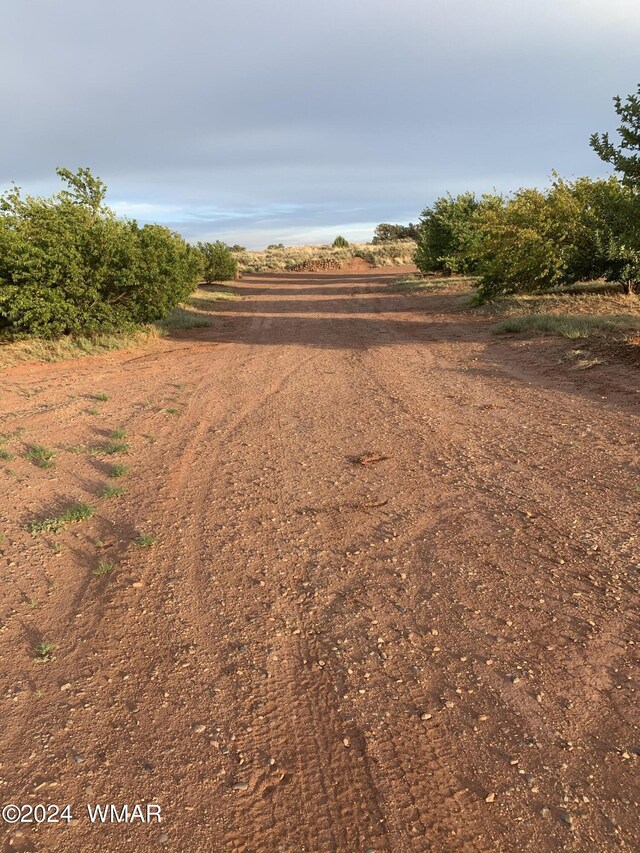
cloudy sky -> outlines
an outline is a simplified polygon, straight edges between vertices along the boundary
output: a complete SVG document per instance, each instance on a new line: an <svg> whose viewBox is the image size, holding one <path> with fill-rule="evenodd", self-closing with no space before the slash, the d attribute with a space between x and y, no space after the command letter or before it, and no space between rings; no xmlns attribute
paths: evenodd
<svg viewBox="0 0 640 853"><path fill-rule="evenodd" d="M0 93L3 117L0 138L0 190L13 180L32 194L56 190L55 166L89 166L109 185L109 204L125 216L167 224L191 239L221 239L259 248L270 242L323 242L341 232L349 238L370 238L375 223L416 221L422 208L446 191L508 191L523 185L543 185L553 168L567 176L608 174L587 143L590 132L618 127L611 96L633 92L640 81L640 2L633 0L179 0L1 0Z"/></svg>

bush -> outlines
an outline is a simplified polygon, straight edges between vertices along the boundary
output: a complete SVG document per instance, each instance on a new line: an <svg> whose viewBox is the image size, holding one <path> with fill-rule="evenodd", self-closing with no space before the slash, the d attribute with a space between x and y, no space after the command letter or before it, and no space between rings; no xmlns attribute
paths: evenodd
<svg viewBox="0 0 640 853"><path fill-rule="evenodd" d="M119 220L103 202L107 187L86 168L74 173L58 168L57 172L68 188L49 198L23 197L17 187L0 197L0 334L14 338L34 336L52 338L67 334L84 334L121 329L134 324L162 319L196 287L200 266L197 253L177 234L157 225L138 226L135 221Z"/></svg>
<svg viewBox="0 0 640 853"><path fill-rule="evenodd" d="M223 281L232 280L236 278L238 270L238 264L236 259L227 245L221 241L217 241L213 243L207 242L198 242L197 247L202 256L203 268L203 274L205 282L210 283L217 281Z"/></svg>
<svg viewBox="0 0 640 853"><path fill-rule="evenodd" d="M432 207L426 207L422 214L417 241L415 262L422 273L438 271L448 274L469 274L475 272L475 259L473 248L477 227L475 213L480 204L473 193L464 193L454 198L450 195L438 198Z"/></svg>
<svg viewBox="0 0 640 853"><path fill-rule="evenodd" d="M339 235L335 239L332 244L333 248L348 248L349 244L345 237Z"/></svg>
<svg viewBox="0 0 640 853"><path fill-rule="evenodd" d="M478 283L481 300L502 294L548 290L559 285L603 276L612 281L622 281L629 292L630 282L640 269L640 247L638 243L638 201L633 192L615 179L593 181L583 177L572 183L557 178L546 193L535 189L522 189L502 205L481 205L475 216L477 230L472 250L480 278Z"/></svg>

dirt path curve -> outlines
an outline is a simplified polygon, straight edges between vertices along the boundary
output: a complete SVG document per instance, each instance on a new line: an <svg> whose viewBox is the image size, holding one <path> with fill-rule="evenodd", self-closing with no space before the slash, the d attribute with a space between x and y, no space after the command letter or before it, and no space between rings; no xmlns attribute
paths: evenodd
<svg viewBox="0 0 640 853"><path fill-rule="evenodd" d="M570 371L560 358L568 343L498 341L484 322L457 311L457 296L406 297L387 290L388 272L251 276L239 284L244 300L224 305L216 325L142 351L6 371L0 379L0 429L15 460L0 460L0 802L72 804L72 825L0 827L1 851L254 851L262 853L628 850L638 849L638 485L638 378L632 367L604 365L587 372ZM85 803L160 803L163 824L90 824ZM78 500L93 503L97 513L87 521L33 537L24 527ZM19 455L33 442L55 450L54 467L41 469ZM124 429L129 452L107 456L88 452ZM37 662L33 648L44 641L54 644L52 660ZM126 487L121 497L97 498L107 482ZM115 461L130 468L120 481L106 478ZM133 542L141 533L157 538L146 548Z"/></svg>

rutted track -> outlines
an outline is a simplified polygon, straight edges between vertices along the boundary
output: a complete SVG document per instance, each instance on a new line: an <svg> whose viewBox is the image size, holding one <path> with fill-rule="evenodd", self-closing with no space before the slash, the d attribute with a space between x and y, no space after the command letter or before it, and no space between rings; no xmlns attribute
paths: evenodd
<svg viewBox="0 0 640 853"><path fill-rule="evenodd" d="M68 851L172 850L284 852L630 850L638 846L637 580L638 382L632 368L610 365L580 375L557 363L563 344L540 340L520 348L491 338L484 323L459 312L456 296L406 297L384 289L390 273L251 276L238 286L245 300L223 305L216 325L144 352L8 370L0 383L0 434L29 429L6 445L17 451L28 440L57 448L56 467L43 471L18 458L13 478L1 471L3 545L0 632L2 802L72 802L79 818L70 826L0 828L1 849ZM91 447L120 426L128 431L126 494L114 501L95 500L108 468L104 460L61 447ZM165 819L161 826L90 826L82 813L84 802L160 802ZM70 498L95 502L99 514L57 536L30 537L23 525ZM44 638L57 644L53 662L35 664L32 645ZM90 574L101 556L117 564L106 578ZM151 548L136 548L131 541L142 531L159 537ZM87 413L96 390L108 394L98 416ZM385 458L367 465L353 460L370 450Z"/></svg>

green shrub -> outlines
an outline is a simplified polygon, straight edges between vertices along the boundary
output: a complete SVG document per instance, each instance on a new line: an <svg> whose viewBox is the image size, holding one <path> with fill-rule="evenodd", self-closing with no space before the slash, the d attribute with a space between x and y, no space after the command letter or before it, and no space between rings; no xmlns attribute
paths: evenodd
<svg viewBox="0 0 640 853"><path fill-rule="evenodd" d="M195 289L199 272L198 254L178 235L158 225L138 226L136 222L119 220L103 203L106 187L85 168L74 174L65 169L58 169L57 173L68 187L50 198L23 197L17 187L0 197L0 334L14 338L35 336L49 338L125 328L133 324L159 320Z"/></svg>
<svg viewBox="0 0 640 853"><path fill-rule="evenodd" d="M199 242L197 246L202 258L204 280L208 283L231 280L236 278L238 270L238 264L236 259L227 245L221 241L217 241L213 243L207 242Z"/></svg>
<svg viewBox="0 0 640 853"><path fill-rule="evenodd" d="M427 207L422 213L417 241L415 262L422 273L436 272L468 274L475 272L475 259L473 249L477 228L476 212L481 204L472 193L464 193L454 198L450 195L438 198L432 207Z"/></svg>
<svg viewBox="0 0 640 853"><path fill-rule="evenodd" d="M640 220L637 195L614 178L594 181L584 177L570 183L557 177L546 192L535 189L521 189L502 205L482 205L475 214L477 230L472 250L479 275L478 286L481 300L507 293L544 291L558 286L603 276L612 281L622 281L628 291L630 281L640 273L640 234L637 224Z"/></svg>
<svg viewBox="0 0 640 853"><path fill-rule="evenodd" d="M349 245L348 241L343 236L339 235L335 239L332 244L333 248L347 248Z"/></svg>

